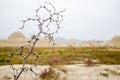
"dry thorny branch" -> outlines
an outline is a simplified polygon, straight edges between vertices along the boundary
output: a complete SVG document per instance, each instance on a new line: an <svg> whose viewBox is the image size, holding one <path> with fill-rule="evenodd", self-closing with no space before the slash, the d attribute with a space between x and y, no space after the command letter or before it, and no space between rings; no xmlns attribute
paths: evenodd
<svg viewBox="0 0 120 80"><path fill-rule="evenodd" d="M19 29L24 29L25 25L26 24L31 21L39 23L38 24L38 30L39 30L36 34L32 36L30 41L28 41L28 45L21 46L16 52L17 53L14 53L10 54L8 61L8 62L11 66L14 72L14 80L18 80L21 75L23 72L24 71L28 71L28 70L33 72L36 76L37 75L39 74L37 73L34 71L33 71L32 67L30 68L26 67L27 61L26 63L27 59L31 56L29 55L33 55L35 56L34 63L33 63L36 67L38 60L39 56L38 55L35 51L34 53L34 48L36 44L36 43L41 37L42 36L49 38L49 41L52 41L53 39L53 35L57 33L58 33L58 31L60 27L60 25L63 20L63 16L62 13L66 10L58 11L57 11L55 7L50 3L46 2L44 5L40 5L40 6L36 11L35 17L33 18L28 18L25 20L23 20L23 26ZM14 56L19 56L17 57L21 56L23 61L22 64L21 68L19 70L14 67L12 61L11 61ZM53 32L50 26L52 24L53 24L55 25L51 27L56 27L54 31ZM26 46L28 49L28 51L26 55L24 50ZM46 12L42 12L43 9Z"/></svg>

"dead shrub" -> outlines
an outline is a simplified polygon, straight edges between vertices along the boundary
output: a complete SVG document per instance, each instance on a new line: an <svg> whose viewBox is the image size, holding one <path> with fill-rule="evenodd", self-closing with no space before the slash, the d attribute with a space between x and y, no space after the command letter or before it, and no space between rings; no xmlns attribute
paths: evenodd
<svg viewBox="0 0 120 80"><path fill-rule="evenodd" d="M63 73L58 72L60 71L55 70L51 67L48 68L43 70L40 75L40 80L66 80L65 76L63 75L61 74ZM62 76L61 77L61 75L62 75Z"/></svg>
<svg viewBox="0 0 120 80"><path fill-rule="evenodd" d="M46 63L52 66L60 65L64 65L66 63L65 59L61 56L57 54L52 54L54 55L49 55L46 60Z"/></svg>

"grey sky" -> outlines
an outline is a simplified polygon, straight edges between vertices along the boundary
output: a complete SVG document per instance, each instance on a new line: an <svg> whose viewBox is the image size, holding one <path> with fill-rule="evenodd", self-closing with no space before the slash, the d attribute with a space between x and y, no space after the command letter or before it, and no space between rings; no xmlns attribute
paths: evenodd
<svg viewBox="0 0 120 80"><path fill-rule="evenodd" d="M23 20L27 18L28 17L33 17L35 12L35 10L39 5L40 4L46 1L49 1L55 5L57 9L66 9L65 16L64 14L64 19L65 19L61 26L61 29L58 36L64 37L67 38L73 38L83 40L94 40L92 39L101 40L108 40L114 36L115 35L120 35L120 0L0 0L0 39L6 39L12 32L20 30L18 28L22 25L21 20ZM32 26L28 26L30 27L23 31L26 35L28 35L34 33ZM29 30L33 30L32 32L30 31L29 33Z"/></svg>

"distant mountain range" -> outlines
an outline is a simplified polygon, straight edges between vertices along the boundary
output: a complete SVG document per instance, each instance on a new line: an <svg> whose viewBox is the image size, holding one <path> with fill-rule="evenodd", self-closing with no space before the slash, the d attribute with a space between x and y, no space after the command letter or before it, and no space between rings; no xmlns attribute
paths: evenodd
<svg viewBox="0 0 120 80"><path fill-rule="evenodd" d="M68 43L73 42L77 43L81 42L81 40L75 39L68 39L61 37L55 37L54 40L56 43Z"/></svg>

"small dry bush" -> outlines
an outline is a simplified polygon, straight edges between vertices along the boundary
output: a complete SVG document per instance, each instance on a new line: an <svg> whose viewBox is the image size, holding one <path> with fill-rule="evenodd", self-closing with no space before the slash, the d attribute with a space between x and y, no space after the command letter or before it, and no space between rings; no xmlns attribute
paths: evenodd
<svg viewBox="0 0 120 80"><path fill-rule="evenodd" d="M44 69L41 73L40 76L40 80L66 80L65 76L64 76L59 72L58 72L52 68L50 66L48 69ZM62 76L61 77L61 75L62 75Z"/></svg>
<svg viewBox="0 0 120 80"><path fill-rule="evenodd" d="M93 60L92 58L88 58L84 60L84 62L86 67L90 67L93 66L99 62L99 60Z"/></svg>
<svg viewBox="0 0 120 80"><path fill-rule="evenodd" d="M51 54L47 56L46 59L46 63L52 66L61 65L63 65L67 62L65 60L61 55L57 54Z"/></svg>

